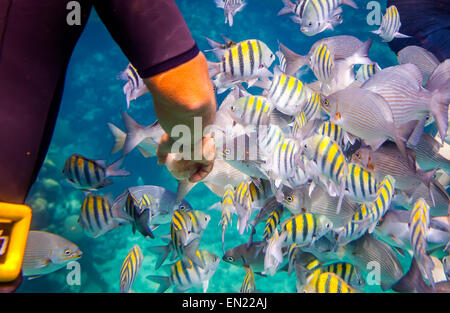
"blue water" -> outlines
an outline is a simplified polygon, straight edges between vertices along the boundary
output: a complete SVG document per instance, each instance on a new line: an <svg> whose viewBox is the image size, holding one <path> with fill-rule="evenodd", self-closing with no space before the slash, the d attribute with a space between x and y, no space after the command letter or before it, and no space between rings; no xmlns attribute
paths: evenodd
<svg viewBox="0 0 450 313"><path fill-rule="evenodd" d="M139 244L144 254L144 263L133 287L134 292L155 292L158 285L145 279L147 275L161 275L153 269L157 257L148 251L149 246L163 244L160 240L145 239L138 233L132 235L131 226L125 226L94 239L86 237L77 222L79 209L85 195L66 183L61 171L66 158L75 152L94 159L105 159L110 163L120 156L109 154L114 142L106 123L111 122L124 129L120 113L126 109L125 97L122 91L123 82L117 79L117 74L127 66L128 61L109 34L96 13L92 12L88 23L73 53L67 73L64 92L59 116L47 158L29 195L27 202L33 209L32 230L43 230L58 234L76 243L84 253L80 260L81 270L81 286L69 286L65 280L69 270L64 268L54 273L32 280L25 280L18 291L25 292L118 292L120 267L130 248L135 244ZM236 42L246 39L261 39L275 52L279 41L297 53L306 54L314 42L322 38L342 34L353 35L364 41L370 38L374 40L369 56L383 68L397 63L395 54L376 36L368 32L379 27L367 25L366 1L356 1L360 8L356 10L344 5L343 24L337 26L334 32L326 31L314 37L307 37L300 32L299 27L286 16L277 17L277 13L283 6L281 0L249 0L246 8L235 16L233 28L224 24L223 10L216 8L213 0L178 0L177 3L201 51L209 48L204 36L220 41L222 33ZM127 177L113 178L114 184L101 189L101 194L109 194L113 199L128 187L138 185L138 180L147 185L158 185L176 192L176 182L164 167L158 166L155 158L144 159L138 151L132 151L125 159L123 167L133 174ZM245 273L243 269L221 262L209 285L208 292L238 292ZM296 292L295 275L288 277L284 271L272 277L256 277L256 288L263 292ZM212 219L201 243L201 247L222 257L221 238L219 226L219 211L210 211ZM151 95L147 94L132 102L128 113L141 124L148 125L155 121ZM204 210L220 199L207 188L199 183L186 198L196 210ZM247 241L248 233L241 238L236 231L236 216L227 232L226 241L227 249ZM167 234L167 228L162 228L156 234ZM189 292L201 292L201 288L193 288ZM383 13L386 1L380 1ZM207 54L208 59L214 61L213 55ZM219 104L222 96L218 96Z"/></svg>

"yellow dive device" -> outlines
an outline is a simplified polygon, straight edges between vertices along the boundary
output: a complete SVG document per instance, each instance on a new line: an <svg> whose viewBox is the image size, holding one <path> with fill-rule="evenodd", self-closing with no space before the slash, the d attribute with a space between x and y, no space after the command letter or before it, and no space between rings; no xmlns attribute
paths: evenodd
<svg viewBox="0 0 450 313"><path fill-rule="evenodd" d="M0 203L0 283L10 282L16 279L20 273L28 235L32 213L31 208L25 205L5 203Z"/></svg>

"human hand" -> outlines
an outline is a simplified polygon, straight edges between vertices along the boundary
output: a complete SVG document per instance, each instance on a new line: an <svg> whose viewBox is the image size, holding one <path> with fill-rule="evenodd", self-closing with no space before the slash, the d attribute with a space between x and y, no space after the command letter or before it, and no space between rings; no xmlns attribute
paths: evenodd
<svg viewBox="0 0 450 313"><path fill-rule="evenodd" d="M187 179L193 183L203 180L211 171L214 165L215 153L215 145L213 136L208 135L202 138L202 156L200 160L186 160L181 158L175 153L171 153L171 149L174 142L172 138L166 134L161 137L157 150L158 164L161 165L165 164L170 173L178 180L183 180Z"/></svg>

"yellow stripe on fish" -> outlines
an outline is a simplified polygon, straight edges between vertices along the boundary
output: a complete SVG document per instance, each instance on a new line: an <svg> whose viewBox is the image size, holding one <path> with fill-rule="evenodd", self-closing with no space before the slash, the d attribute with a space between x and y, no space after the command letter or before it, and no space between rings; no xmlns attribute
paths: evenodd
<svg viewBox="0 0 450 313"><path fill-rule="evenodd" d="M120 293L126 293L130 291L133 284L140 269L142 265L143 258L144 258L140 248L138 245L134 245L129 252L126 257L122 265L120 273Z"/></svg>
<svg viewBox="0 0 450 313"><path fill-rule="evenodd" d="M285 232L287 235L284 243L290 244L294 243L301 244L308 244L318 239L326 233L332 228L332 224L330 220L324 216L315 214L307 213L295 215L284 222L281 226L281 233Z"/></svg>
<svg viewBox="0 0 450 313"><path fill-rule="evenodd" d="M377 182L374 174L358 164L354 163L348 163L348 171L347 178L345 183L346 189L348 192L348 196L353 200L361 202L366 202L373 201L377 195Z"/></svg>
<svg viewBox="0 0 450 313"><path fill-rule="evenodd" d="M323 293L353 293L356 291L352 287L347 284L344 280L335 274L328 272L317 274L312 277L308 283L304 288L304 292Z"/></svg>

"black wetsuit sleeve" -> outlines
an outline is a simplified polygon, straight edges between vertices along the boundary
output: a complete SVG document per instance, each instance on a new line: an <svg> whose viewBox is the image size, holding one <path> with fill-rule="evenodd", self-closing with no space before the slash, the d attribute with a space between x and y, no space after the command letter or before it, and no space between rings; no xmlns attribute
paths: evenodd
<svg viewBox="0 0 450 313"><path fill-rule="evenodd" d="M110 33L131 63L135 66L142 79L161 73L188 61L196 56L200 52L177 6L173 0L96 0L94 6L97 12Z"/></svg>

